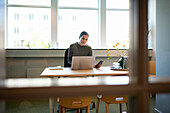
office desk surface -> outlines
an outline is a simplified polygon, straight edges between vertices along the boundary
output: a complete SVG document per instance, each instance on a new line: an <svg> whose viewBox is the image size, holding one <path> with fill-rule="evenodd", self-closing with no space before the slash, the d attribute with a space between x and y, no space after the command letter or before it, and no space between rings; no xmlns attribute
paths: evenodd
<svg viewBox="0 0 170 113"><path fill-rule="evenodd" d="M45 68L45 70L41 73L40 77L64 77L62 76L67 77L80 77L95 76L126 76L128 75L128 71L119 71L111 70L110 67L100 67L99 69L93 68L93 70L71 70L71 68L63 68L63 70L50 70L49 68Z"/></svg>

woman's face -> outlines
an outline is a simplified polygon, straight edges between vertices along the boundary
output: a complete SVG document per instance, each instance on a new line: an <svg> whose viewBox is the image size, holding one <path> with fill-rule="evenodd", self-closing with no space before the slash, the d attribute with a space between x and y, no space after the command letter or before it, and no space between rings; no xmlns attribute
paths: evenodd
<svg viewBox="0 0 170 113"><path fill-rule="evenodd" d="M79 37L81 44L86 44L86 43L88 39L88 35L81 35L83 36Z"/></svg>

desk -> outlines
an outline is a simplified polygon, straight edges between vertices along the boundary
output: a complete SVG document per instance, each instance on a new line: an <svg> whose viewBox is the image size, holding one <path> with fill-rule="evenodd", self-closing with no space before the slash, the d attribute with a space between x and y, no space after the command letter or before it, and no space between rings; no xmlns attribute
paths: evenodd
<svg viewBox="0 0 170 113"><path fill-rule="evenodd" d="M99 69L93 68L93 70L71 70L71 68L63 68L63 70L50 70L49 68L45 68L45 70L41 73L40 77L80 77L95 76L126 76L128 75L128 71L119 71L111 70L110 67L100 67Z"/></svg>
<svg viewBox="0 0 170 113"><path fill-rule="evenodd" d="M63 70L50 70L49 68L45 68L45 70L41 73L40 77L81 77L96 76L126 76L128 75L128 71L119 71L111 70L110 67L101 67L98 69L94 68L91 70L71 70L71 68L70 68L66 67L68 68L63 68ZM54 113L54 97L50 97L52 98L49 98L49 103L50 113Z"/></svg>

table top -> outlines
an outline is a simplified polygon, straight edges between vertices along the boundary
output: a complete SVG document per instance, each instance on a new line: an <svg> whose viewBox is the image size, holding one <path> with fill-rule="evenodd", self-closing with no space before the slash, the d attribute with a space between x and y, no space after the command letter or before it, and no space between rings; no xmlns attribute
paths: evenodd
<svg viewBox="0 0 170 113"><path fill-rule="evenodd" d="M50 70L49 68L45 68L45 70L41 73L40 77L80 77L95 76L126 76L128 75L128 71L121 71L111 70L111 68L109 67L101 67L99 69L95 68L94 68L91 70L71 70L71 68L63 68L63 70Z"/></svg>
<svg viewBox="0 0 170 113"><path fill-rule="evenodd" d="M52 78L42 78L44 77L38 78L22 78L4 79L0 79L0 99L4 100L5 99L31 99L35 98L35 99L39 98L43 98L61 96L82 96L102 94L116 95L129 94L129 95L133 94L135 95L137 91L140 91L139 85L128 84L130 80L129 76L97 76L95 77L78 77L74 78L70 77ZM168 77L164 78L158 77L149 77L149 83L147 88L146 89L153 93L157 92L160 93L168 93L166 89L170 89L170 80ZM119 93L114 91L117 90L120 89ZM161 90L159 89L158 91L158 85ZM86 93L84 92L88 92L88 94Z"/></svg>

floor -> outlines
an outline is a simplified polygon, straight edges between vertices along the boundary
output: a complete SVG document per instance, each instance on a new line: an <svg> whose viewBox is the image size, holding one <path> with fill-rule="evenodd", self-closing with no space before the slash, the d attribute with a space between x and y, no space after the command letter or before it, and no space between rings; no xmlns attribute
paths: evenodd
<svg viewBox="0 0 170 113"><path fill-rule="evenodd" d="M49 108L48 99L44 99L38 100L39 99L35 100L26 100L10 101L6 101L6 113L49 113ZM112 113L119 113L119 105L115 104L111 104L110 106L109 104L109 111ZM150 100L150 113L154 113L153 110L153 109L155 106L155 97L152 97ZM101 101L100 100L100 104L99 113L105 113L105 103ZM58 102L57 104L56 100L54 104L55 108L55 113L57 113ZM96 111L96 110L94 107L93 109L91 104L91 107L90 113L95 113ZM126 104L123 104L122 109L123 107L123 113L126 113ZM67 110L67 113L76 113L76 111L71 111ZM93 101L97 102L96 101L96 97L93 97ZM85 110L83 110L83 113L85 113Z"/></svg>

